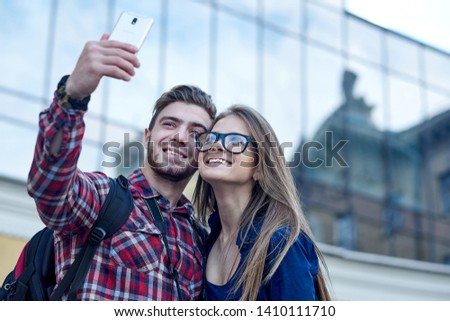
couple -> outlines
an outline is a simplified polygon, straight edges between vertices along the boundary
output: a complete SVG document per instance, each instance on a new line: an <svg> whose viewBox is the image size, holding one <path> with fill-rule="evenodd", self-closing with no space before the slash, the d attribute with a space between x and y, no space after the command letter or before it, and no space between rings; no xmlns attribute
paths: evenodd
<svg viewBox="0 0 450 321"><path fill-rule="evenodd" d="M145 131L146 157L144 167L136 170L128 177L134 205L129 219L116 234L101 243L83 285L77 293L77 300L325 300L330 297L318 262L322 257L314 242L300 206L292 178L273 130L264 118L251 108L244 106L234 106L215 118L216 108L210 96L195 86L179 85L163 94L156 102L149 126ZM102 172L85 173L77 168L85 128L83 118L90 98L103 76L129 81L139 66L136 47L109 39L105 33L100 41L91 41L86 44L71 75L60 80L51 106L40 114L39 129L34 158L28 178L28 192L35 200L42 221L55 232L56 277L58 283L69 267L95 221L111 185L108 177ZM205 244L198 236L192 204L182 193L198 166L200 173L193 199L198 217L203 224L209 224L210 232ZM145 202L150 198L155 199L167 224L168 252L164 246L160 232L151 218ZM175 280L170 268L171 264L179 277ZM203 254L202 247L206 247L206 258Z"/></svg>

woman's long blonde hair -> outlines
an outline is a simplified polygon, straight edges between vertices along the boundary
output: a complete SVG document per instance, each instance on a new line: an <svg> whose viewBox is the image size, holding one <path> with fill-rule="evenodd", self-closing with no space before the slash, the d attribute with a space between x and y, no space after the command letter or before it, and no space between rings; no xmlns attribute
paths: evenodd
<svg viewBox="0 0 450 321"><path fill-rule="evenodd" d="M245 105L233 105L215 119L214 124L221 119L231 115L237 116L244 121L251 135L257 142L257 160L256 169L259 173L259 180L255 183L249 203L244 211L240 225L241 236L245 240L245 235L251 227L258 213L263 213L264 220L260 232L255 239L255 243L243 265L243 269L234 289L242 288L241 300L256 300L260 286L270 280L289 249L302 231L313 241L309 225L304 215L300 205L299 199L292 175L286 164L282 149L272 128L265 118L255 110ZM216 200L211 185L199 177L193 196L193 201L198 216L201 222L206 224L209 216L216 208ZM281 228L288 228L291 232L285 236L284 248L280 251L278 250L273 264L268 272L264 270L270 242L272 235ZM313 240L314 246L322 264L318 275L319 291L318 295L320 300L331 300L330 296L321 267L327 269L323 257Z"/></svg>

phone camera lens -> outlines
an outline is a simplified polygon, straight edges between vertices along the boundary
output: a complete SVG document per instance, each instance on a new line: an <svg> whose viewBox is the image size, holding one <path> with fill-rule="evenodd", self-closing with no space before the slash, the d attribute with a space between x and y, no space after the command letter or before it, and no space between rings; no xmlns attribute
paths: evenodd
<svg viewBox="0 0 450 321"><path fill-rule="evenodd" d="M133 25L135 25L136 24L138 19L137 18L133 18L132 22L130 23Z"/></svg>

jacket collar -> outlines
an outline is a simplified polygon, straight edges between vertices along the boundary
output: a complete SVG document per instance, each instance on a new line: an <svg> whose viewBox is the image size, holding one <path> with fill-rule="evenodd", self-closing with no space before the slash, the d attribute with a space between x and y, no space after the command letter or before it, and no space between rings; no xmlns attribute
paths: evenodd
<svg viewBox="0 0 450 321"><path fill-rule="evenodd" d="M244 228L239 231L237 239L236 244L240 249L241 253L251 247L254 243L258 234L261 230L263 221L263 217L258 215L256 220L250 225L248 229ZM217 211L210 215L208 222L211 229L211 231L209 238L211 248L215 241L218 237L222 228L219 214Z"/></svg>

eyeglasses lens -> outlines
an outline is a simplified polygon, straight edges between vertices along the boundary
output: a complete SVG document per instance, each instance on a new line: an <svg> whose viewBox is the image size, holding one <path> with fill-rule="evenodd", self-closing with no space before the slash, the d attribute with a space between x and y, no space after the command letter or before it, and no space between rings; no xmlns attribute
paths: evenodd
<svg viewBox="0 0 450 321"><path fill-rule="evenodd" d="M232 153L242 153L245 149L248 142L246 137L238 134L221 134L213 132L199 134L198 138L197 147L199 151L206 151L210 150L215 143L220 139L223 147L228 151Z"/></svg>
<svg viewBox="0 0 450 321"><path fill-rule="evenodd" d="M225 138L225 147L229 152L234 153L240 153L244 151L247 142L246 138L240 135L236 135L232 134L233 135L227 135Z"/></svg>

